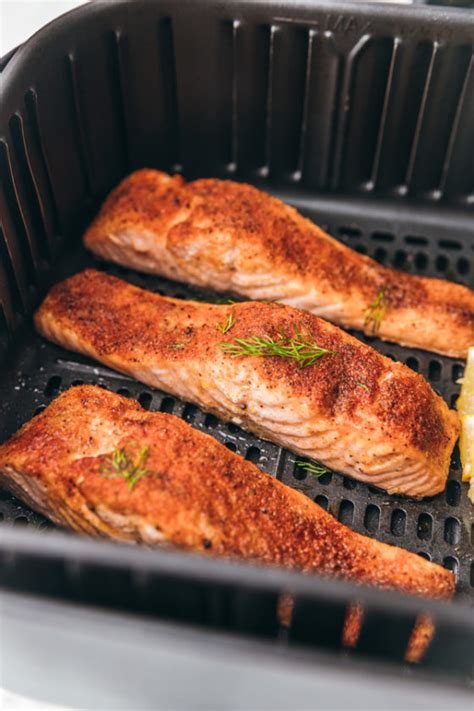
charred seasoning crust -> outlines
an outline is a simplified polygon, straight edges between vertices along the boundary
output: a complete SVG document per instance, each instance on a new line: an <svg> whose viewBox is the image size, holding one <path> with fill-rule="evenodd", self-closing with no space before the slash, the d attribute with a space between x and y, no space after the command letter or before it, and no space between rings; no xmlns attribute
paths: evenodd
<svg viewBox="0 0 474 711"><path fill-rule="evenodd" d="M280 331L293 336L295 326L315 339L319 346L335 352L321 357L315 365L302 369L294 361L276 357L235 357L235 368L252 366L269 388L285 388L293 395L310 401L315 407L315 416L323 416L361 419L365 412L376 416L388 434L399 434L414 447L433 456L444 451L457 431L458 425L454 414L423 378L404 365L393 362L338 328L314 316L291 307L255 302L238 303L232 306L220 306L167 298L138 288L101 272L87 270L53 287L37 314L36 321L40 328L43 313L50 314L64 327L72 326L81 338L89 341L100 356L115 355L133 362L152 364L158 360L228 359L233 357L224 353L218 344L238 338L268 335L278 339ZM235 316L235 323L230 331L223 336L215 326L223 322L232 310Z"/></svg>
<svg viewBox="0 0 474 711"><path fill-rule="evenodd" d="M186 240L192 243L197 232L206 224L209 232L233 236L249 260L265 261L270 271L277 271L281 267L311 283L360 296L370 304L383 287L390 303L390 313L412 308L450 313L452 319L462 328L474 328L474 293L466 287L436 279L415 276L384 267L369 257L360 254L340 243L290 206L250 185L227 180L201 179L186 183L181 176L172 176L156 170L142 169L131 174L111 193L85 236L87 247L108 238L108 234L128 227L153 232L172 241L175 232L180 244Z"/></svg>
<svg viewBox="0 0 474 711"><path fill-rule="evenodd" d="M306 497L284 485L206 435L195 430L174 416L144 411L135 403L94 386L78 386L67 391L0 448L0 471L8 467L46 482L53 505L62 500L76 513L69 521L79 530L84 503L91 512L109 511L121 517L138 517L173 544L211 554L241 558L348 578L355 581L432 597L450 597L455 589L452 573L415 555L353 533ZM103 475L102 469L113 448L131 442L148 447L147 468L150 472L130 491L123 479L110 479ZM110 444L110 432L114 434L115 445Z"/></svg>

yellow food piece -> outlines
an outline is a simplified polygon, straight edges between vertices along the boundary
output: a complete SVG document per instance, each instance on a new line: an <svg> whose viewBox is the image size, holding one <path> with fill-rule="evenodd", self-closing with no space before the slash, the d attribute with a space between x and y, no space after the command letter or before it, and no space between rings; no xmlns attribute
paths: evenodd
<svg viewBox="0 0 474 711"><path fill-rule="evenodd" d="M471 488L469 495L474 504L474 489L472 485L474 482L474 347L469 349L465 372L461 382L461 392L457 402L457 407L460 417L462 428L459 444L462 468L462 477L463 481L471 481Z"/></svg>
<svg viewBox="0 0 474 711"><path fill-rule="evenodd" d="M459 443L462 467L463 471L462 478L463 481L469 481L474 475L474 415L461 416L462 430Z"/></svg>

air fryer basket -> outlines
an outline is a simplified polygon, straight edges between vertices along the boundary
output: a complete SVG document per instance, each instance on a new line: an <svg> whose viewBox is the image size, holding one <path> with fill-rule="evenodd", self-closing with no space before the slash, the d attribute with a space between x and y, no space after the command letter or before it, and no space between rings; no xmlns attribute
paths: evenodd
<svg viewBox="0 0 474 711"><path fill-rule="evenodd" d="M36 35L3 66L0 125L1 213L0 256L0 435L2 441L71 384L94 383L139 400L147 409L173 412L307 495L355 530L416 552L455 571L459 597L449 614L436 606L441 632L429 661L466 670L466 646L444 660L440 644L472 633L467 606L474 599L473 520L456 451L445 493L419 502L385 493L335 473L314 480L295 466L296 456L191 406L43 341L32 330L30 315L50 284L91 264L148 289L175 296L215 299L215 295L99 262L84 252L78 237L106 194L125 174L144 165L182 173L187 177L208 176L246 180L290 202L352 248L402 270L442 277L474 286L474 15L468 11L320 2L281 3L198 0L93 2L59 19ZM15 530L2 538L0 580L4 585L41 591L45 569L57 584L56 594L65 594L68 566L76 562L85 589L97 583L98 567L91 574L85 563L99 544L84 541L80 556L72 538L25 537ZM456 400L463 362L372 340L366 339L378 350L422 373L452 406ZM397 629L400 619L390 595L384 608L381 593L369 592L382 610L367 618L364 651L402 659L399 635L391 647L388 632ZM322 621L324 609L336 617L324 638L300 624L298 640L338 648L342 606L315 577L312 581L313 606L307 619ZM46 520L0 490L0 518L32 529L48 527ZM187 571L203 596L215 596L222 586L201 560ZM239 566L235 573L240 592L255 604L256 578L266 572ZM276 582L271 594L259 591L257 608L265 620L275 619ZM199 621L188 598L175 616ZM388 636L382 648L376 640L382 619ZM104 581L107 573L109 547L101 548ZM176 565L188 569L190 557L180 553ZM128 552L123 561L123 576L133 566ZM146 567L166 554L155 552L153 558L142 558ZM115 604L103 589L99 596L104 604ZM369 604L368 592L360 590L356 595ZM408 617L412 620L421 603L415 602ZM254 618L251 631L261 634Z"/></svg>

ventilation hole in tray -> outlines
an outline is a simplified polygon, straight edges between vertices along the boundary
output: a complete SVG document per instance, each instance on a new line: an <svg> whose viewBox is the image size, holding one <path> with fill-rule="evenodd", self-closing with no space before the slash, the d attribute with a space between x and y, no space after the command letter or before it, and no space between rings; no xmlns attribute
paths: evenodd
<svg viewBox="0 0 474 711"><path fill-rule="evenodd" d="M444 531L444 541L450 545L455 545L460 542L461 532L461 527L459 521L453 517L449 517L445 522Z"/></svg>
<svg viewBox="0 0 474 711"><path fill-rule="evenodd" d="M394 257L393 262L394 267L399 269L403 268L406 264L407 259L407 255L405 251L401 250L397 250L395 253Z"/></svg>
<svg viewBox="0 0 474 711"><path fill-rule="evenodd" d="M217 417L211 414L206 414L204 423L206 427L210 428L214 428L218 425L218 421L219 422Z"/></svg>
<svg viewBox="0 0 474 711"><path fill-rule="evenodd" d="M138 400L140 404L144 409L149 410L152 400L152 395L147 392L143 392L139 394Z"/></svg>
<svg viewBox="0 0 474 711"><path fill-rule="evenodd" d="M28 525L29 522L27 517L20 515L22 516L17 516L14 520L14 526L24 526Z"/></svg>
<svg viewBox="0 0 474 711"><path fill-rule="evenodd" d="M227 426L228 431L233 434L237 434L241 431L239 427L236 424L232 423L228 423Z"/></svg>
<svg viewBox="0 0 474 711"><path fill-rule="evenodd" d="M452 382L456 384L458 380L463 377L464 371L464 367L458 364L457 364L452 367Z"/></svg>
<svg viewBox="0 0 474 711"><path fill-rule="evenodd" d="M391 533L396 536L400 536L404 535L406 528L406 512L401 509L394 509L391 516L390 529Z"/></svg>
<svg viewBox="0 0 474 711"><path fill-rule="evenodd" d="M254 463L258 463L260 459L260 449L254 446L250 446L247 450L245 457L245 459Z"/></svg>
<svg viewBox="0 0 474 711"><path fill-rule="evenodd" d="M407 244L415 246L424 246L428 245L428 239L424 237L420 236L409 235L405 236L404 240Z"/></svg>
<svg viewBox="0 0 474 711"><path fill-rule="evenodd" d="M459 564L458 560L454 557L452 556L448 556L444 558L443 562L443 566L454 573L457 578L458 573L459 565Z"/></svg>
<svg viewBox="0 0 474 711"><path fill-rule="evenodd" d="M298 465L305 462L305 460L301 460L297 459L294 464L293 472L293 476L296 480L301 481L307 478L307 471L302 467Z"/></svg>
<svg viewBox="0 0 474 711"><path fill-rule="evenodd" d="M362 235L361 231L357 228L348 226L342 226L338 228L338 234L342 236L353 238L358 238Z"/></svg>
<svg viewBox="0 0 474 711"><path fill-rule="evenodd" d="M449 250L461 250L462 248L462 244L454 240L440 240L438 244L441 248Z"/></svg>
<svg viewBox="0 0 474 711"><path fill-rule="evenodd" d="M0 500L6 501L11 499L11 495L6 490L2 489L0 489Z"/></svg>
<svg viewBox="0 0 474 711"><path fill-rule="evenodd" d="M365 255L367 255L368 251L367 247L363 244L358 244L353 248L359 253Z"/></svg>
<svg viewBox="0 0 474 711"><path fill-rule="evenodd" d="M371 238L376 241L388 243L393 241L394 239L394 235L390 233L384 232L375 232L371 234Z"/></svg>
<svg viewBox="0 0 474 711"><path fill-rule="evenodd" d="M37 407L34 412L34 415L37 415L44 411L46 408L46 406L45 405L41 405Z"/></svg>
<svg viewBox="0 0 474 711"><path fill-rule="evenodd" d="M426 560L430 561L432 560L432 556L428 553L424 551L419 551L417 554Z"/></svg>
<svg viewBox="0 0 474 711"><path fill-rule="evenodd" d="M368 487L369 492L375 494L380 494L383 490L377 487L370 485Z"/></svg>
<svg viewBox="0 0 474 711"><path fill-rule="evenodd" d="M417 253L415 256L415 265L417 269L421 271L425 270L428 264L428 260L427 256L423 253Z"/></svg>
<svg viewBox="0 0 474 711"><path fill-rule="evenodd" d="M225 445L230 451L235 452L236 452L237 448L236 444L232 442L228 441L224 443Z"/></svg>
<svg viewBox="0 0 474 711"><path fill-rule="evenodd" d="M456 407L456 403L458 399L459 395L459 393L453 393L450 398L450 405L451 409L454 409Z"/></svg>
<svg viewBox="0 0 474 711"><path fill-rule="evenodd" d="M329 506L329 502L328 497L327 497L323 495L319 495L315 497L315 502L325 510L328 511Z"/></svg>
<svg viewBox="0 0 474 711"><path fill-rule="evenodd" d="M461 487L458 481L451 480L447 482L446 493L446 500L449 505L455 507L459 505L461 493Z"/></svg>
<svg viewBox="0 0 474 711"><path fill-rule="evenodd" d="M344 477L343 481L343 485L345 489L350 490L354 490L357 486L357 482L354 480L348 477Z"/></svg>
<svg viewBox="0 0 474 711"><path fill-rule="evenodd" d="M384 264L387 256L387 251L383 248L377 248L374 253L374 259L379 262L379 263Z"/></svg>
<svg viewBox="0 0 474 711"><path fill-rule="evenodd" d="M421 540L428 540L431 538L432 534L433 519L431 515L427 513L421 513L418 518L417 527L417 537Z"/></svg>
<svg viewBox="0 0 474 711"><path fill-rule="evenodd" d="M55 375L50 378L44 390L44 394L48 397L51 397L58 394L59 390L62 380L60 376Z"/></svg>
<svg viewBox="0 0 474 711"><path fill-rule="evenodd" d="M419 363L416 357L408 357L406 361L406 365L416 372L420 371L419 370Z"/></svg>
<svg viewBox="0 0 474 711"><path fill-rule="evenodd" d="M119 388L116 393L124 397L129 398L131 397L131 395L130 391L126 388Z"/></svg>
<svg viewBox="0 0 474 711"><path fill-rule="evenodd" d="M329 484L332 480L333 477L332 472L326 472L320 476L315 476L315 477L319 483L325 486Z"/></svg>
<svg viewBox="0 0 474 711"><path fill-rule="evenodd" d="M451 467L454 469L460 469L461 467L461 456L459 452L459 448L457 444L454 447L453 452L451 456Z"/></svg>
<svg viewBox="0 0 474 711"><path fill-rule="evenodd" d="M440 362L435 360L431 360L429 364L428 375L429 379L434 382L439 381L441 377L442 366Z"/></svg>
<svg viewBox="0 0 474 711"><path fill-rule="evenodd" d="M71 386L79 386L84 385L84 381L80 379L75 379L77 380L72 381Z"/></svg>
<svg viewBox="0 0 474 711"><path fill-rule="evenodd" d="M175 401L173 398L169 397L164 397L160 405L159 410L164 413L168 413L168 414L173 412Z"/></svg>
<svg viewBox="0 0 474 711"><path fill-rule="evenodd" d="M438 255L435 261L435 266L437 271L441 272L445 272L449 265L449 261L446 257L442 255Z"/></svg>
<svg viewBox="0 0 474 711"><path fill-rule="evenodd" d="M185 407L183 411L183 419L188 422L192 422L198 412L198 408L194 405L189 403L185 405Z"/></svg>
<svg viewBox="0 0 474 711"><path fill-rule="evenodd" d="M339 507L338 520L342 523L349 526L352 524L354 512L354 505L351 501L347 500L342 500Z"/></svg>
<svg viewBox="0 0 474 711"><path fill-rule="evenodd" d="M470 269L470 265L468 260L464 258L460 258L457 262L457 270L460 275L466 275L469 273Z"/></svg>
<svg viewBox="0 0 474 711"><path fill-rule="evenodd" d="M366 509L364 519L364 525L367 531L374 533L378 530L379 526L380 518L380 509L377 505L369 504Z"/></svg>

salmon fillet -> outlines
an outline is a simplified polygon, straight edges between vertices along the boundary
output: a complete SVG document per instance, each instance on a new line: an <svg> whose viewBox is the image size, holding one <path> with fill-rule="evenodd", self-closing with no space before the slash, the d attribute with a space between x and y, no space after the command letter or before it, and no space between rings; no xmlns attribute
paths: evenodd
<svg viewBox="0 0 474 711"><path fill-rule="evenodd" d="M187 183L180 177L145 168L130 175L110 195L84 237L85 246L101 257L142 271L220 291L230 292L254 300L263 299L285 303L308 311L342 326L357 329L386 340L455 357L466 357L468 347L474 345L474 290L446 281L405 274L385 267L343 245L288 205L249 185L213 179L205 179Z"/></svg>
<svg viewBox="0 0 474 711"><path fill-rule="evenodd" d="M436 494L444 488L449 468L450 456L459 431L458 418L420 375L400 363L395 363L338 328L306 312L285 306L250 301L233 305L217 305L166 298L97 271L87 270L53 287L34 317L38 332L58 344L91 357L138 380L189 401L260 436L339 471L392 492L418 497ZM292 358L273 356L235 356L224 349L260 337L274 342L297 331L326 351L313 364L303 368Z"/></svg>
<svg viewBox="0 0 474 711"><path fill-rule="evenodd" d="M144 411L138 403L95 386L77 386L69 389L0 447L0 485L58 524L86 534L154 545L166 543L205 554L250 560L343 578L357 582L434 598L450 598L454 591L454 577L451 572L416 555L353 532L305 496L278 481L207 435L195 430L175 416ZM120 450L128 460L122 469L115 465ZM133 481L127 475L139 468L142 474Z"/></svg>

